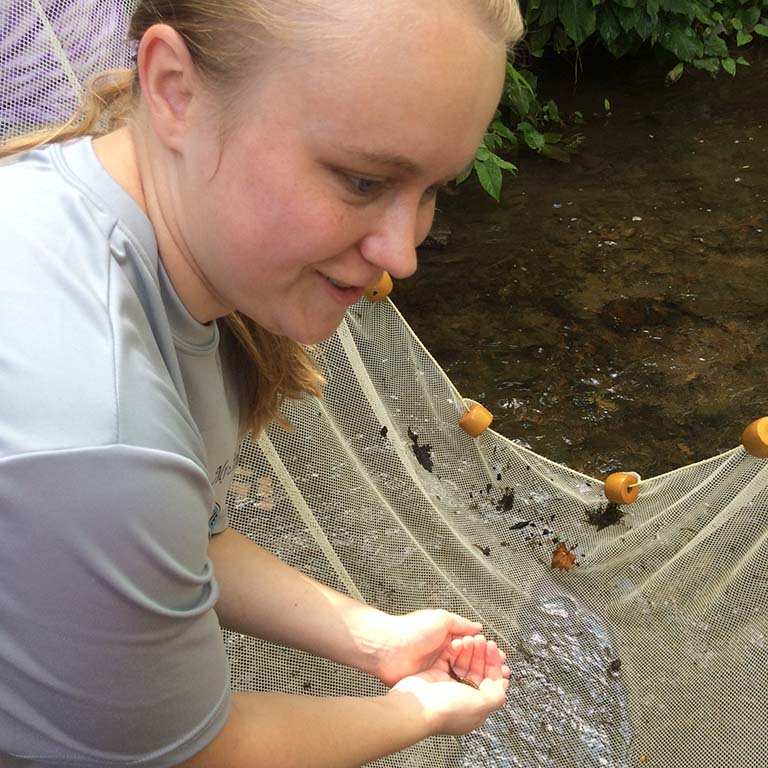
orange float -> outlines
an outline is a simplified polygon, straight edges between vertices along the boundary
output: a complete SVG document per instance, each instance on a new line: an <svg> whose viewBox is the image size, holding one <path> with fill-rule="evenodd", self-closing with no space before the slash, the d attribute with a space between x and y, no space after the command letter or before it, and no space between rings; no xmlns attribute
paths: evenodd
<svg viewBox="0 0 768 768"><path fill-rule="evenodd" d="M462 415L459 420L459 424L464 431L473 438L477 437L489 427L493 420L493 416L485 407L473 401L467 412Z"/></svg>
<svg viewBox="0 0 768 768"><path fill-rule="evenodd" d="M385 271L378 283L365 289L365 297L372 302L376 302L385 299L391 292L393 288L393 282L388 272Z"/></svg>
<svg viewBox="0 0 768 768"><path fill-rule="evenodd" d="M634 473L624 472L616 472L607 477L604 484L604 492L606 497L610 502L621 505L634 503L639 495L639 487L640 479L638 475Z"/></svg>
<svg viewBox="0 0 768 768"><path fill-rule="evenodd" d="M746 451L753 456L760 458L768 458L768 416L753 421L744 431L741 437L741 442Z"/></svg>

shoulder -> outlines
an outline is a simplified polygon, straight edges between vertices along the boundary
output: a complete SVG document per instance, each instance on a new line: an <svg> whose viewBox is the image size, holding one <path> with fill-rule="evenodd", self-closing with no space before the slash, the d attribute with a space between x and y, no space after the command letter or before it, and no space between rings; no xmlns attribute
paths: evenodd
<svg viewBox="0 0 768 768"><path fill-rule="evenodd" d="M4 328L0 344L0 362L5 373L0 379L0 456L8 451L7 443L24 428L32 446L46 447L69 444L73 436L84 430L89 433L84 439L103 441L105 433L114 434L114 425L98 424L97 412L114 421L114 384L109 362L112 332L106 311L107 263L108 240L89 221L86 203L52 170L49 158L33 152L11 165L0 167L0 232L4 242L0 254L0 272L4 285L0 311L0 327ZM84 407L91 417L85 418Z"/></svg>
<svg viewBox="0 0 768 768"><path fill-rule="evenodd" d="M146 304L160 308L155 244L149 223L99 164L85 140L63 147L54 146L28 153L17 161L0 167L0 273L4 285L0 306L0 370L0 456L120 442L129 431L137 441L189 454L197 446L193 426L170 378L155 335L163 318L149 318Z"/></svg>

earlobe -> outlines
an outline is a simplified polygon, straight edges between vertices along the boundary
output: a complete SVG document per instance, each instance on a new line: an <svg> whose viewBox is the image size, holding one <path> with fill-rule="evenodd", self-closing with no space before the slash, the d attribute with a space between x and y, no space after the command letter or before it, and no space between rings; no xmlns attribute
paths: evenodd
<svg viewBox="0 0 768 768"><path fill-rule="evenodd" d="M138 50L137 65L143 102L151 124L158 137L170 148L179 149L179 142L188 125L190 109L197 81L195 68L186 45L180 35L171 26L158 24L149 28L142 37Z"/></svg>

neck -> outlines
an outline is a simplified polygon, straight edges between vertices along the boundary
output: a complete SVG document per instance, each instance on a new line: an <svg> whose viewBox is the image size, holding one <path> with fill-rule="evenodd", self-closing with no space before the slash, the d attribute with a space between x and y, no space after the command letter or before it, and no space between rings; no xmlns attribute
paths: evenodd
<svg viewBox="0 0 768 768"><path fill-rule="evenodd" d="M99 160L112 177L123 187L149 218L155 233L160 259L177 294L192 316L202 324L231 312L231 308L223 306L194 261L172 216L168 217L165 211L173 211L170 191L162 187L162 175L155 172L169 158L161 156L153 158L151 148L127 126L97 138L93 141L94 150Z"/></svg>
<svg viewBox="0 0 768 768"><path fill-rule="evenodd" d="M129 128L124 127L93 140L93 147L97 157L108 172L128 193L144 212L148 214L145 196L137 159L136 149Z"/></svg>

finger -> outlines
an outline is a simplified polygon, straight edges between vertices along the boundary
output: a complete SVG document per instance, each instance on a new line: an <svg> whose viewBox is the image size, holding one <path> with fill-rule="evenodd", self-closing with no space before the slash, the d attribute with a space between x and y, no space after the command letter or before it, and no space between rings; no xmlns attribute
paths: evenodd
<svg viewBox="0 0 768 768"><path fill-rule="evenodd" d="M466 677L471 667L474 652L475 642L475 638L471 636L466 636L458 639L461 647L453 662L453 668L456 674L461 677Z"/></svg>
<svg viewBox="0 0 768 768"><path fill-rule="evenodd" d="M478 683L486 677L486 668L487 640L483 635L478 635L473 638L473 653L469 670L467 676L475 682Z"/></svg>
<svg viewBox="0 0 768 768"><path fill-rule="evenodd" d="M455 667L457 659L463 648L463 643L462 638L454 638L444 652L443 659L448 663Z"/></svg>
<svg viewBox="0 0 768 768"><path fill-rule="evenodd" d="M486 663L485 676L492 680L497 680L502 678L502 672L501 655L497 645L494 641L489 640L486 647L485 661Z"/></svg>
<svg viewBox="0 0 768 768"><path fill-rule="evenodd" d="M478 634L482 629L482 623L470 620L457 614L452 613L448 613L448 630L451 634L461 636Z"/></svg>

